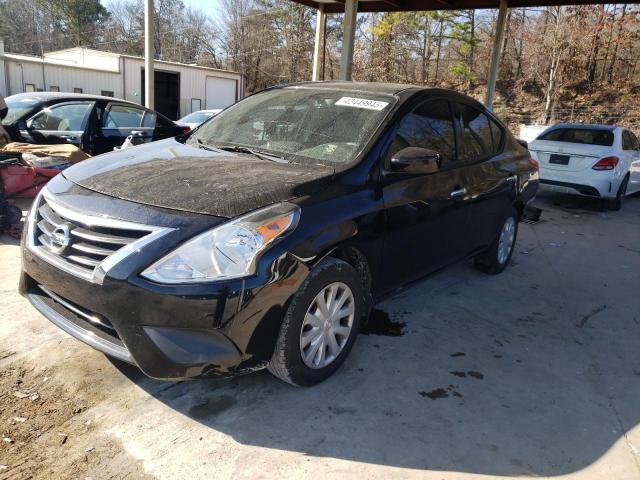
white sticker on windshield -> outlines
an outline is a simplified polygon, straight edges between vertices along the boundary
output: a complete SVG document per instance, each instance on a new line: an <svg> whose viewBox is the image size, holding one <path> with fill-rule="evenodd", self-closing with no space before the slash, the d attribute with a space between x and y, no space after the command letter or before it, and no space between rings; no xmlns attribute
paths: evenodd
<svg viewBox="0 0 640 480"><path fill-rule="evenodd" d="M335 105L352 107L366 109L379 111L384 109L388 104L388 102L385 102L367 99L350 97L341 97L335 104Z"/></svg>

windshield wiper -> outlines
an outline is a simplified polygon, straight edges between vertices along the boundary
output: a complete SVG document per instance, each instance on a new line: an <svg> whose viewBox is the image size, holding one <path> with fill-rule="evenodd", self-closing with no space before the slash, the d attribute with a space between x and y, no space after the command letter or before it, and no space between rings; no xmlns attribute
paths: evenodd
<svg viewBox="0 0 640 480"><path fill-rule="evenodd" d="M212 151L219 151L219 149L208 145L199 138L194 136L193 136L189 139L194 139L197 144L198 147L201 148Z"/></svg>
<svg viewBox="0 0 640 480"><path fill-rule="evenodd" d="M278 163L289 163L287 160L280 156L275 155L270 153L242 146L236 145L230 146L216 146L217 149L225 151L229 151L239 153L245 153L253 155L261 159L270 161Z"/></svg>

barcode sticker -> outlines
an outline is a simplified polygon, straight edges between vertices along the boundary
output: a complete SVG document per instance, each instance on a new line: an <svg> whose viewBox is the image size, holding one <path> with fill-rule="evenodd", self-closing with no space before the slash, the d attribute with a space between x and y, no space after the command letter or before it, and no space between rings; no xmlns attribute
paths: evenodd
<svg viewBox="0 0 640 480"><path fill-rule="evenodd" d="M379 111L384 109L388 104L388 102L359 98L349 97L341 97L334 105L352 107L366 109Z"/></svg>

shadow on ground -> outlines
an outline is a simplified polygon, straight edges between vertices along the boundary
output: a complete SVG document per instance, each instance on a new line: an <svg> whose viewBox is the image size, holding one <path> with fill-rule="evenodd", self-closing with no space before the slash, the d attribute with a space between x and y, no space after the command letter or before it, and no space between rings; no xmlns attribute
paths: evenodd
<svg viewBox="0 0 640 480"><path fill-rule="evenodd" d="M640 396L640 303L637 293L640 253L621 246L637 244L640 225L640 199L632 198L625 207L625 216L599 215L570 215L553 203L566 200L551 196L538 201L546 221L535 225L522 225L513 266L500 276L485 276L473 270L466 262L429 277L380 305L396 321L407 322L402 337L361 335L348 361L333 379L309 389L293 388L262 372L235 379L167 383L148 379L131 366L117 365L131 380L176 411L224 434L243 444L396 467L501 475L553 476L575 472L594 463L618 441L632 442L624 436L640 419L637 400ZM589 200L579 209L590 212Z"/></svg>

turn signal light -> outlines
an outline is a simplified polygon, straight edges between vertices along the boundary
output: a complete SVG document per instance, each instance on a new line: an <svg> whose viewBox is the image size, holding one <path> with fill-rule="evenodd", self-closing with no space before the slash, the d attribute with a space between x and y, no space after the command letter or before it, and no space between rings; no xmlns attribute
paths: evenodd
<svg viewBox="0 0 640 480"><path fill-rule="evenodd" d="M591 169L598 170L611 170L615 168L619 162L619 158L615 156L610 156L600 159Z"/></svg>
<svg viewBox="0 0 640 480"><path fill-rule="evenodd" d="M189 126L183 126L182 129L184 135L185 133L185 135L189 133L190 133L191 129Z"/></svg>

